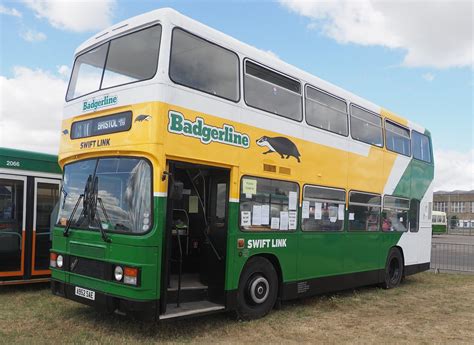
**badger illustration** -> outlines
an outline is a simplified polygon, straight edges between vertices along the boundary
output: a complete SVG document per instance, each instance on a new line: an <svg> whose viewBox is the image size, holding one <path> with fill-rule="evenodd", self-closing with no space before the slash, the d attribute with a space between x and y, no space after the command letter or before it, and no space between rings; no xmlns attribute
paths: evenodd
<svg viewBox="0 0 474 345"><path fill-rule="evenodd" d="M257 145L268 148L268 150L262 154L266 154L276 152L280 154L281 158L285 158L287 159L291 156L296 158L299 163L300 161L300 154L295 144L290 140L284 137L271 137L263 136L256 141Z"/></svg>
<svg viewBox="0 0 474 345"><path fill-rule="evenodd" d="M151 120L151 116L150 115L146 115L142 114L143 115L140 115L136 117L134 122L138 122L149 121L150 118Z"/></svg>

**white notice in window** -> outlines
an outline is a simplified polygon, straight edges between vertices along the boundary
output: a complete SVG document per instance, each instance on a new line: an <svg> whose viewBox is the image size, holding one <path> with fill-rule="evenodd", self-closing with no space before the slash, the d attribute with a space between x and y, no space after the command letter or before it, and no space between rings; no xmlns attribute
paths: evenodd
<svg viewBox="0 0 474 345"><path fill-rule="evenodd" d="M190 195L189 198L189 214L198 213L198 196L194 195Z"/></svg>
<svg viewBox="0 0 474 345"><path fill-rule="evenodd" d="M302 218L305 219L309 218L309 210L310 202L308 201L303 201L302 204Z"/></svg>
<svg viewBox="0 0 474 345"><path fill-rule="evenodd" d="M355 214L353 213L349 213L349 220L352 221L355 219Z"/></svg>
<svg viewBox="0 0 474 345"><path fill-rule="evenodd" d="M279 230L280 219L277 217L272 217L271 220L271 229L275 230Z"/></svg>
<svg viewBox="0 0 474 345"><path fill-rule="evenodd" d="M296 210L297 208L297 192L294 192L290 191L289 194L289 210Z"/></svg>
<svg viewBox="0 0 474 345"><path fill-rule="evenodd" d="M242 211L241 214L241 226L242 226L246 227L251 226L251 212L249 211Z"/></svg>
<svg viewBox="0 0 474 345"><path fill-rule="evenodd" d="M322 219L322 204L318 202L315 202L315 206L314 217L317 221L318 220Z"/></svg>
<svg viewBox="0 0 474 345"><path fill-rule="evenodd" d="M280 230L288 230L288 226L289 216L288 212L284 211L281 211L280 214Z"/></svg>
<svg viewBox="0 0 474 345"><path fill-rule="evenodd" d="M270 205L262 205L261 208L261 224L264 225L269 225L270 221Z"/></svg>
<svg viewBox="0 0 474 345"><path fill-rule="evenodd" d="M340 220L344 220L345 206L344 204L339 204L338 207L338 219Z"/></svg>
<svg viewBox="0 0 474 345"><path fill-rule="evenodd" d="M297 226L297 212L295 211L290 211L289 214L288 224L289 230L296 230Z"/></svg>
<svg viewBox="0 0 474 345"><path fill-rule="evenodd" d="M252 216L252 225L260 226L262 223L262 206L260 205L253 205Z"/></svg>

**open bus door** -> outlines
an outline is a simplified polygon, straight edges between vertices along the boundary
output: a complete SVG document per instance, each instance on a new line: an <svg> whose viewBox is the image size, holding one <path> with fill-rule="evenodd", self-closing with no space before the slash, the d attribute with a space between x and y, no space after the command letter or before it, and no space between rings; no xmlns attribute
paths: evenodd
<svg viewBox="0 0 474 345"><path fill-rule="evenodd" d="M160 319L164 319L183 316L208 313L224 309L224 293L226 246L230 172L226 169L178 162L169 162L168 181L167 222L163 260L162 279L161 312Z"/></svg>

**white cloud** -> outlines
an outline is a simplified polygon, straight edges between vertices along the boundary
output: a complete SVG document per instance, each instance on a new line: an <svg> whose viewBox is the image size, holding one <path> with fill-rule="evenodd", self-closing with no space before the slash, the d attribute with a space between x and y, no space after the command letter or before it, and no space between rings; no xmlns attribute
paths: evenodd
<svg viewBox="0 0 474 345"><path fill-rule="evenodd" d="M67 83L60 75L38 69L34 70L24 67L15 67L13 78L0 76L0 146L57 154L58 150L62 113L62 109Z"/></svg>
<svg viewBox="0 0 474 345"><path fill-rule="evenodd" d="M352 43L367 46L377 45L395 49L403 49L406 53L404 57L403 64L407 66L427 66L439 68L473 66L473 3L469 0L450 1L446 0L431 1L417 0L400 0L396 1L376 0L337 0L331 1L279 0L282 5L294 12L312 19L307 28L317 30L343 44Z"/></svg>
<svg viewBox="0 0 474 345"><path fill-rule="evenodd" d="M17 17L21 18L22 16L22 15L19 11L14 8L8 8L0 4L0 14L3 14Z"/></svg>
<svg viewBox="0 0 474 345"><path fill-rule="evenodd" d="M44 33L29 29L20 33L20 37L29 42L37 42L46 40L47 36Z"/></svg>
<svg viewBox="0 0 474 345"><path fill-rule="evenodd" d="M435 172L434 191L442 190L444 191L463 190L474 190L474 148L466 152L461 152L453 150L435 150Z"/></svg>
<svg viewBox="0 0 474 345"><path fill-rule="evenodd" d="M431 82L435 79L435 75L433 73L427 72L422 75L422 78L429 82Z"/></svg>
<svg viewBox="0 0 474 345"><path fill-rule="evenodd" d="M116 3L116 0L96 0L80 1L58 0L24 0L25 4L34 11L37 17L47 19L51 25L57 28L78 32L91 31L97 31L111 25L111 21Z"/></svg>
<svg viewBox="0 0 474 345"><path fill-rule="evenodd" d="M64 78L69 78L70 74L70 70L69 66L65 65L59 65L61 66L57 66L57 72Z"/></svg>

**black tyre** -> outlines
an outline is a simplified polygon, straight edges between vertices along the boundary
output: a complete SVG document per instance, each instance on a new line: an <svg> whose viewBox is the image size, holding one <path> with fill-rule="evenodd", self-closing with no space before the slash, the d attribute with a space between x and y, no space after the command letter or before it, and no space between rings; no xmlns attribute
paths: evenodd
<svg viewBox="0 0 474 345"><path fill-rule="evenodd" d="M277 298L278 290L278 280L277 273L273 265L268 259L261 257L256 257L250 259L244 268L240 277L237 298L237 314L239 318L246 320L261 318L270 312L274 306Z"/></svg>
<svg viewBox="0 0 474 345"><path fill-rule="evenodd" d="M385 271L384 281L381 286L386 289L390 289L398 286L402 280L403 274L404 263L403 262L403 258L399 249L393 247L389 253L387 260Z"/></svg>

